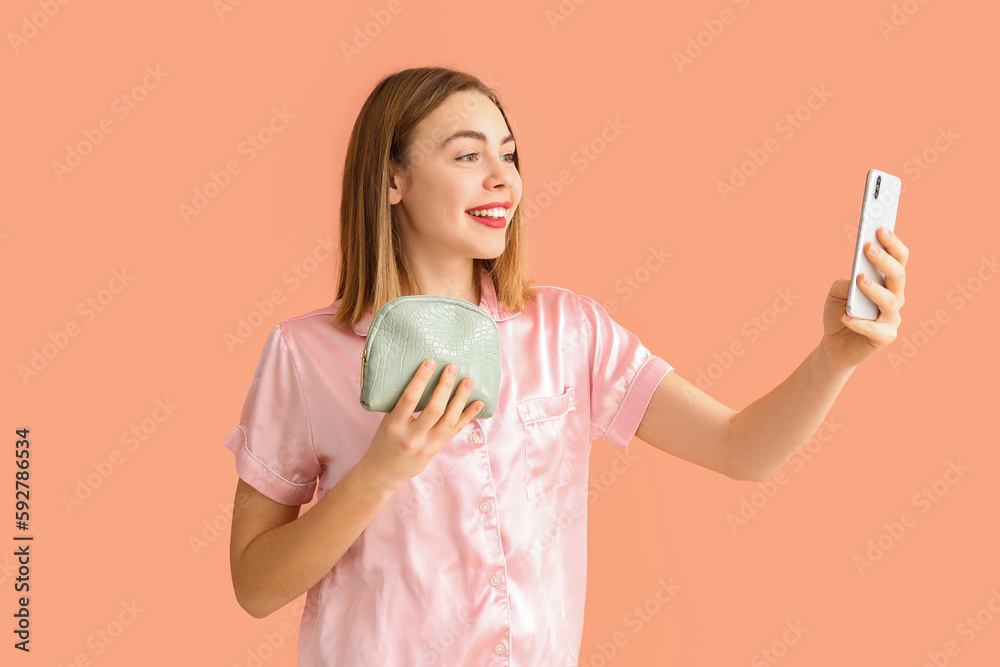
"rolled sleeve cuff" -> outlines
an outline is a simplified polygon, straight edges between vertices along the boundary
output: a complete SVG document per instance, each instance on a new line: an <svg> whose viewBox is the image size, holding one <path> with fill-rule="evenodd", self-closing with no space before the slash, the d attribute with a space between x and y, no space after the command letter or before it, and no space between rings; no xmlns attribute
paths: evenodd
<svg viewBox="0 0 1000 667"><path fill-rule="evenodd" d="M229 433L223 441L223 446L232 451L236 458L236 467L239 477L261 493L275 501L287 505L304 505L312 500L317 484L316 479L303 483L292 482L272 470L252 453L247 446L247 436L242 426L237 424Z"/></svg>
<svg viewBox="0 0 1000 667"><path fill-rule="evenodd" d="M627 390L622 404L603 439L610 444L626 452L630 441L634 436L643 417L654 392L663 378L673 367L660 357L651 355L638 370L632 383Z"/></svg>

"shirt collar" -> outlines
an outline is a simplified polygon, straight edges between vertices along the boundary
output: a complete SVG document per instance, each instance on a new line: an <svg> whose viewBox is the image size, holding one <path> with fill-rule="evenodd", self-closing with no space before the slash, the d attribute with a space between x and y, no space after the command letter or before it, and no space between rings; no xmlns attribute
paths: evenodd
<svg viewBox="0 0 1000 667"><path fill-rule="evenodd" d="M513 318L522 311L515 311L501 306L498 302L491 274L483 266L480 271L480 286L481 298L479 307L486 311L497 322ZM355 333L361 336L367 336L370 325L374 315L374 307L370 306L364 317L352 326Z"/></svg>

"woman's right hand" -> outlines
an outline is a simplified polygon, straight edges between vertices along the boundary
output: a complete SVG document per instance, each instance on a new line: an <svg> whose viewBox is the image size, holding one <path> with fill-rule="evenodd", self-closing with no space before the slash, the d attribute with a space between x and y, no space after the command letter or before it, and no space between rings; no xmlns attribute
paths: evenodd
<svg viewBox="0 0 1000 667"><path fill-rule="evenodd" d="M445 368L428 404L416 419L412 416L429 380L434 372L434 361L429 359L419 367L394 407L381 421L369 449L358 464L364 466L369 480L392 493L426 468L432 458L482 410L481 400L471 404L463 411L473 385L472 377L464 378L451 401L447 401L457 378L457 367L451 363Z"/></svg>

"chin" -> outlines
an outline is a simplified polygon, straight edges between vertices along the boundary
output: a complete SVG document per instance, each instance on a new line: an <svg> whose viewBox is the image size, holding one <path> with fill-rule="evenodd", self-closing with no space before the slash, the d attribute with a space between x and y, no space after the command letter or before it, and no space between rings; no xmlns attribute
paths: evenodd
<svg viewBox="0 0 1000 667"><path fill-rule="evenodd" d="M494 251L485 251L474 254L474 259L489 260L493 260L501 256L506 248L500 248Z"/></svg>

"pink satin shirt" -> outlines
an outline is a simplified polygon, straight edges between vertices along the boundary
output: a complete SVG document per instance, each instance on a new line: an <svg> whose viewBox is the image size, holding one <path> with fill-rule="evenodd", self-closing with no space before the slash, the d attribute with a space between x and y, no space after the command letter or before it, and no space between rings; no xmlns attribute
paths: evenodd
<svg viewBox="0 0 1000 667"><path fill-rule="evenodd" d="M600 439L626 451L657 385L673 367L646 349L635 335L616 323L595 300L558 287L540 286L537 303L515 313L500 309L490 275L483 269L480 306L497 321L501 341L502 371L497 413L488 419L474 419L432 459L428 467L398 490L330 572L308 591L298 639L298 664L310 667L476 666L549 667L578 665L584 620L587 553L588 466L591 440ZM334 325L331 318L339 302L281 322L267 337L239 422L222 442L235 456L237 475L263 494L285 505L301 505L328 492L364 456L384 415L366 411L359 403L361 355L372 312L352 328Z"/></svg>

